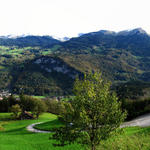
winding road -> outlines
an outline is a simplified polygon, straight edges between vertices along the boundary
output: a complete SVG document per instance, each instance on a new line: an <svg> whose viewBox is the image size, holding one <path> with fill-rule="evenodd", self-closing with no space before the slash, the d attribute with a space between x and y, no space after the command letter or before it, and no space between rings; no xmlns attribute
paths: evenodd
<svg viewBox="0 0 150 150"><path fill-rule="evenodd" d="M136 118L131 121L123 123L121 126L121 128L125 127L134 126L145 127L150 126L150 112L149 114L143 115ZM38 133L50 133L50 131L46 131L40 130L34 128L35 125L45 123L43 122L40 122L32 124L28 126L27 127L27 131Z"/></svg>
<svg viewBox="0 0 150 150"><path fill-rule="evenodd" d="M43 122L39 122L37 123L32 124L28 126L27 127L27 131L31 132L40 133L50 133L50 131L46 131L40 130L34 128L35 125L45 123Z"/></svg>
<svg viewBox="0 0 150 150"><path fill-rule="evenodd" d="M136 118L131 121L123 123L121 126L121 127L134 126L145 127L150 126L150 113L143 115Z"/></svg>

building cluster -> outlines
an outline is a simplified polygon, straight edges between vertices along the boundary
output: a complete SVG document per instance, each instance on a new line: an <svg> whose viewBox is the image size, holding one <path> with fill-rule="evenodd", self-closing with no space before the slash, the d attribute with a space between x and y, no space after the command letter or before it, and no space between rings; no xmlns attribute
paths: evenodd
<svg viewBox="0 0 150 150"><path fill-rule="evenodd" d="M11 95L11 93L10 92L6 90L7 91L4 90L2 91L0 91L0 100L3 100L3 97L7 97Z"/></svg>
<svg viewBox="0 0 150 150"><path fill-rule="evenodd" d="M65 96L52 96L51 99L53 99L57 101L61 101Z"/></svg>

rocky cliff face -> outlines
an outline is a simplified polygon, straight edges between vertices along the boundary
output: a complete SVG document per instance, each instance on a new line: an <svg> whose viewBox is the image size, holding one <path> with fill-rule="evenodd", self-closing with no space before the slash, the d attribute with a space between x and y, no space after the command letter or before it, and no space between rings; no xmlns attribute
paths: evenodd
<svg viewBox="0 0 150 150"><path fill-rule="evenodd" d="M53 96L60 95L64 95L72 93L72 89L73 83L75 79L76 75L81 75L81 73L77 70L70 66L58 57L45 56L41 56L41 57L35 59L27 63L22 71L19 73L16 81L14 81L13 92L15 93L19 93L23 92L24 94L35 95L48 95Z"/></svg>
<svg viewBox="0 0 150 150"><path fill-rule="evenodd" d="M43 70L44 70L49 73L55 72L64 74L74 79L75 77L79 72L75 70L75 69L71 67L67 64L61 60L57 58L44 56L42 57L41 57L33 61L35 62L32 63L39 65L39 67Z"/></svg>

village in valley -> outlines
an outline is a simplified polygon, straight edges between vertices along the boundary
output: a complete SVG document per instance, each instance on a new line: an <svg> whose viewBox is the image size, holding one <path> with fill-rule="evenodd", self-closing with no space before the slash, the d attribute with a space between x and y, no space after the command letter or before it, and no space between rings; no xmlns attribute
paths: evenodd
<svg viewBox="0 0 150 150"><path fill-rule="evenodd" d="M0 100L3 100L4 97L9 97L11 94L8 90L4 91L6 90L2 90L1 92L0 90Z"/></svg>

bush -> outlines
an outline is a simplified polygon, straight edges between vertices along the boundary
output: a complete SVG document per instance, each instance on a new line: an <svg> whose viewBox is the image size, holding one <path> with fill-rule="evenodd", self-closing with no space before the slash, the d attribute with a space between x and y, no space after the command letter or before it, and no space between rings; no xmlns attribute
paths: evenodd
<svg viewBox="0 0 150 150"><path fill-rule="evenodd" d="M47 111L54 114L58 115L62 114L65 110L64 102L65 104L65 102L58 101L54 99L49 99L45 100L45 102L48 108Z"/></svg>
<svg viewBox="0 0 150 150"><path fill-rule="evenodd" d="M18 102L14 96L12 95L8 97L4 97L3 100L0 101L0 112L9 112L9 110L12 106L13 105L17 104Z"/></svg>
<svg viewBox="0 0 150 150"><path fill-rule="evenodd" d="M30 96L25 95L21 95L20 98L20 102L23 113L25 111L31 111L33 115L37 118L38 118L40 114L47 111L47 107L45 103L40 99L34 98Z"/></svg>
<svg viewBox="0 0 150 150"><path fill-rule="evenodd" d="M13 117L16 119L18 119L20 114L22 110L23 109L21 109L19 104L14 104L16 105L12 105L12 108L11 106L10 110L13 114Z"/></svg>
<svg viewBox="0 0 150 150"><path fill-rule="evenodd" d="M35 115L37 119L41 113L42 115L42 113L47 111L47 107L45 103L43 103L45 102L40 99L34 99L33 109L31 110L34 116Z"/></svg>

